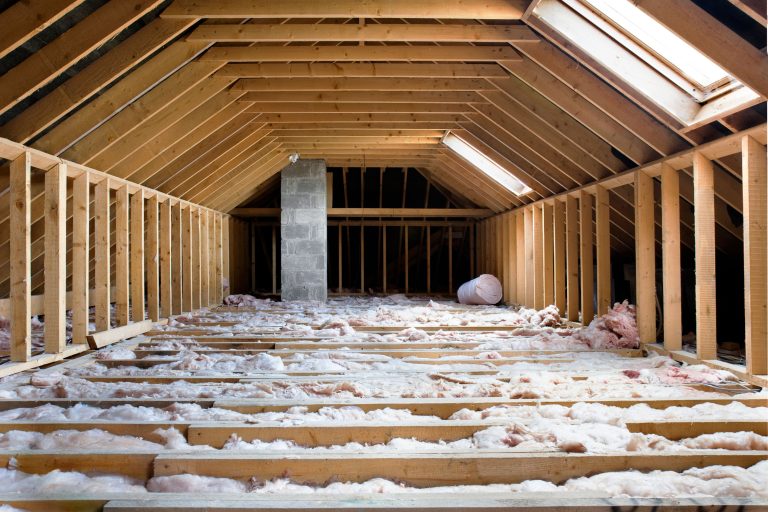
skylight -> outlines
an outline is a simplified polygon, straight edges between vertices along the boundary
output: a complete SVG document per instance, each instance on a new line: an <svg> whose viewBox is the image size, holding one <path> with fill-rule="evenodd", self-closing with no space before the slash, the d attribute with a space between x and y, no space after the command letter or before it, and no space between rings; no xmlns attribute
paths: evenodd
<svg viewBox="0 0 768 512"><path fill-rule="evenodd" d="M510 191L519 196L531 192L531 189L523 183L515 176L467 142L448 130L442 140L444 144L486 175Z"/></svg>
<svg viewBox="0 0 768 512"><path fill-rule="evenodd" d="M582 0L604 17L676 69L695 84L702 92L722 84L724 80L731 79L728 73L697 50L636 6L627 0Z"/></svg>

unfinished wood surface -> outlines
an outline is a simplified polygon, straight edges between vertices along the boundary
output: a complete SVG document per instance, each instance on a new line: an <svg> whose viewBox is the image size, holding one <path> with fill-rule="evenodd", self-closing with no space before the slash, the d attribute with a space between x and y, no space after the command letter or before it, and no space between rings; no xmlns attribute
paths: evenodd
<svg viewBox="0 0 768 512"><path fill-rule="evenodd" d="M693 162L695 199L694 203L695 217L696 315L696 338L697 356L703 360L717 359L716 279L715 250L715 229L714 212L715 208L713 170L712 162L702 154L697 152L694 156Z"/></svg>
<svg viewBox="0 0 768 512"><path fill-rule="evenodd" d="M745 331L746 365L749 374L768 374L768 213L768 179L766 175L766 148L749 136L742 138L742 173L744 216L744 239Z"/></svg>
<svg viewBox="0 0 768 512"><path fill-rule="evenodd" d="M15 230L10 239L10 282L11 316L10 351L11 361L18 362L27 361L31 355L31 264L30 187L32 158L30 153L26 151L10 163L10 220Z"/></svg>
<svg viewBox="0 0 768 512"><path fill-rule="evenodd" d="M146 210L146 255L145 262L147 317L153 321L158 321L160 317L160 276L159 267L160 263L159 244L159 206L157 196L153 196L147 199Z"/></svg>
<svg viewBox="0 0 768 512"><path fill-rule="evenodd" d="M153 324L151 320L134 320L129 324L104 331L91 333L87 337L88 344L91 349L98 349L116 342L146 333L151 329Z"/></svg>
<svg viewBox="0 0 768 512"><path fill-rule="evenodd" d="M525 256L525 300L524 305L528 307L533 307L535 300L535 267L534 230L533 221L534 213L532 208L526 208L524 211L524 234Z"/></svg>
<svg viewBox="0 0 768 512"><path fill-rule="evenodd" d="M661 170L662 192L662 235L663 325L664 335L663 344L666 349L672 351L682 349L682 309L680 233L680 210L679 177L678 171L665 164Z"/></svg>
<svg viewBox="0 0 768 512"><path fill-rule="evenodd" d="M555 285L554 281L555 277L554 262L554 213L552 205L546 203L542 205L543 264L542 262L544 284L543 282L544 296L543 305L547 306L555 303Z"/></svg>
<svg viewBox="0 0 768 512"><path fill-rule="evenodd" d="M128 188L125 184L115 192L115 298L115 318L118 326L129 324L131 291L130 283L131 275L130 265L131 261L131 251L130 238L131 234L130 207L131 202Z"/></svg>
<svg viewBox="0 0 768 512"><path fill-rule="evenodd" d="M515 235L517 251L516 260L517 269L516 273L518 281L517 288L517 294L516 303L522 305L526 303L526 253L525 230L525 221L523 211L518 211L513 214L515 219Z"/></svg>
<svg viewBox="0 0 768 512"><path fill-rule="evenodd" d="M94 302L94 309L95 327L97 331L104 331L109 329L111 325L110 296L110 195L109 180L105 179L96 185L94 192L95 259Z"/></svg>
<svg viewBox="0 0 768 512"><path fill-rule="evenodd" d="M67 170L66 164L61 163L48 170L45 175L45 250L44 275L45 279L44 296L45 306L44 310L45 320L44 332L45 352L56 353L63 351L66 343L66 279L67 273L66 256Z"/></svg>
<svg viewBox="0 0 768 512"><path fill-rule="evenodd" d="M610 212L610 202L609 193L605 188L598 186L596 189L595 199L596 203L596 246L597 250L596 267L597 274L596 278L597 296L597 316L605 315L611 307L611 267Z"/></svg>
<svg viewBox="0 0 768 512"><path fill-rule="evenodd" d="M589 192L581 191L579 198L579 246L581 322L585 325L589 324L594 317L595 312L594 305L594 253L592 212L594 198Z"/></svg>
<svg viewBox="0 0 768 512"><path fill-rule="evenodd" d="M652 343L656 341L656 299L655 268L655 247L654 196L653 178L642 171L637 171L635 175L635 239L636 275L635 279L638 333L641 343Z"/></svg>
<svg viewBox="0 0 768 512"><path fill-rule="evenodd" d="M173 269L173 245L172 240L173 236L172 209L169 199L159 204L159 260L160 272L159 274L160 286L159 292L160 296L160 317L168 318L172 315L173 307L173 289L174 285L172 281Z"/></svg>
<svg viewBox="0 0 768 512"><path fill-rule="evenodd" d="M553 269L554 275L553 281L554 291L554 303L562 315L566 310L566 228L565 203L561 201L553 201L553 253L554 265Z"/></svg>
<svg viewBox="0 0 768 512"><path fill-rule="evenodd" d="M189 266L191 279L190 283L191 291L191 310L199 309L201 306L202 291L201 293L201 213L198 208L191 209L190 230L190 251L191 257Z"/></svg>
<svg viewBox="0 0 768 512"><path fill-rule="evenodd" d="M73 192L72 253L72 339L75 344L86 343L86 336L89 331L89 322L90 252L90 181L88 173L84 173L73 180Z"/></svg>
<svg viewBox="0 0 768 512"><path fill-rule="evenodd" d="M140 190L132 195L130 201L130 272L131 318L132 322L142 322L145 318L145 239L144 191Z"/></svg>
<svg viewBox="0 0 768 512"><path fill-rule="evenodd" d="M567 289L567 317L569 321L579 321L579 255L578 206L576 198L566 195L565 202L566 229Z"/></svg>

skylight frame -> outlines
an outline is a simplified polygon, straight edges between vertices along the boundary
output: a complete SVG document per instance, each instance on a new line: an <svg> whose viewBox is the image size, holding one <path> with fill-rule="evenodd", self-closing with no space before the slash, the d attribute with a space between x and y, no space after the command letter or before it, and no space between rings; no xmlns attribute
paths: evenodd
<svg viewBox="0 0 768 512"><path fill-rule="evenodd" d="M519 197L532 192L532 189L524 183L513 173L505 167L478 149L469 142L448 129L441 139L441 143L492 180Z"/></svg>

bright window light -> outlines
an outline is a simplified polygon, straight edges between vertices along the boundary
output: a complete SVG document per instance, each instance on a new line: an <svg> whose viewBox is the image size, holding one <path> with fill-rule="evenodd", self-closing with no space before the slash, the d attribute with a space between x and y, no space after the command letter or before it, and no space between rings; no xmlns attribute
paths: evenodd
<svg viewBox="0 0 768 512"><path fill-rule="evenodd" d="M627 0L581 0L615 25L668 63L696 85L703 92L719 85L725 80L730 78L728 73L697 50L636 6Z"/></svg>
<svg viewBox="0 0 768 512"><path fill-rule="evenodd" d="M442 140L444 144L486 175L510 191L518 195L522 195L531 192L531 189L523 183L515 176L464 140L449 131L445 135Z"/></svg>

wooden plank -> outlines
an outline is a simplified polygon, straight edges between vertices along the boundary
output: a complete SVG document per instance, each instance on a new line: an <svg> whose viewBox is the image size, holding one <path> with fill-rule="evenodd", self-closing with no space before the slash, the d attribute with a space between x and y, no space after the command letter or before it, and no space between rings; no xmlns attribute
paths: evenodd
<svg viewBox="0 0 768 512"><path fill-rule="evenodd" d="M224 215L222 218L222 232L221 236L222 254L222 300L231 294L231 258L232 256L230 246L232 221L230 215Z"/></svg>
<svg viewBox="0 0 768 512"><path fill-rule="evenodd" d="M202 293L201 282L201 213L199 208L191 208L191 233L190 238L191 242L190 246L191 254L190 270L191 278L191 294L192 298L190 310L198 310L201 306Z"/></svg>
<svg viewBox="0 0 768 512"><path fill-rule="evenodd" d="M228 42L279 42L283 41L324 42L350 41L361 42L381 41L394 42L428 42L505 43L509 42L522 43L536 42L540 39L528 27L519 25L483 25L461 24L440 25L430 24L340 24L335 24L219 24L207 24L198 26L187 38L193 41Z"/></svg>
<svg viewBox="0 0 768 512"><path fill-rule="evenodd" d="M421 78L503 78L508 74L499 64L448 64L444 63L432 64L395 64L377 63L361 64L351 63L329 64L325 63L309 64L298 63L294 64L272 63L263 64L243 63L226 64L214 74L217 76L241 78L285 78L289 77L352 78L371 78L375 77L406 78L412 77Z"/></svg>
<svg viewBox="0 0 768 512"><path fill-rule="evenodd" d="M535 302L535 278L534 280L535 271L534 267L535 263L533 224L533 219L534 215L532 206L524 210L524 233L525 255L525 306L529 307L533 307Z"/></svg>
<svg viewBox="0 0 768 512"><path fill-rule="evenodd" d="M607 313L611 307L611 273L610 202L608 190L603 187L599 186L596 189L596 236L597 258L597 276L596 280L597 290L597 315L601 316Z"/></svg>
<svg viewBox="0 0 768 512"><path fill-rule="evenodd" d="M714 465L730 465L749 467L763 460L768 454L764 451L724 452L692 451L669 455L635 453L629 454L511 453L497 452L478 454L454 454L426 453L402 455L396 454L305 454L300 458L289 458L260 453L193 452L177 454L159 454L154 463L154 476L163 476L187 473L215 477L267 480L289 474L295 483L308 483L337 478L341 481L363 482L375 478L399 479L411 486L468 485L481 485L495 483L518 483L525 480L542 479L556 483L598 472L635 470L644 471L660 470L677 471ZM25 471L23 462L19 469Z"/></svg>
<svg viewBox="0 0 768 512"><path fill-rule="evenodd" d="M66 283L67 271L66 258L67 250L66 243L67 235L66 231L67 197L67 164L60 163L47 171L45 175L45 234L44 238L45 248L44 273L45 283L44 294L45 308L45 320L44 333L45 351L49 353L58 353L64 350L66 342Z"/></svg>
<svg viewBox="0 0 768 512"><path fill-rule="evenodd" d="M746 364L748 374L768 374L768 267L768 196L768 179L766 175L766 148L751 137L745 136L742 140L742 175L744 215L744 235L745 331Z"/></svg>
<svg viewBox="0 0 768 512"><path fill-rule="evenodd" d="M105 179L96 184L94 193L95 229L95 253L94 308L95 326L98 331L104 331L110 329L111 325L110 296L110 190L109 179Z"/></svg>
<svg viewBox="0 0 768 512"><path fill-rule="evenodd" d="M76 344L86 343L86 339L89 329L89 295L90 231L89 227L90 215L90 174L86 172L73 180L72 233L72 298L71 302L72 314L72 341Z"/></svg>
<svg viewBox="0 0 768 512"><path fill-rule="evenodd" d="M700 153L696 152L693 159L694 179L695 238L696 290L696 335L697 357L702 360L717 359L716 281L715 246L714 195L713 166L711 161Z"/></svg>
<svg viewBox="0 0 768 512"><path fill-rule="evenodd" d="M655 268L655 225L654 216L655 212L653 179L647 174L638 170L635 175L635 218L636 296L638 334L641 343L652 343L656 341L656 299Z"/></svg>
<svg viewBox="0 0 768 512"><path fill-rule="evenodd" d="M579 245L578 222L578 208L576 198L566 195L565 202L566 226L566 247L567 269L567 320L574 322L579 321Z"/></svg>
<svg viewBox="0 0 768 512"><path fill-rule="evenodd" d="M663 313L664 347L670 351L682 349L682 312L680 230L680 209L679 176L678 171L667 165L663 165L661 173L662 189L662 221Z"/></svg>
<svg viewBox="0 0 768 512"><path fill-rule="evenodd" d="M129 323L130 311L130 252L130 196L128 186L124 185L115 192L115 293L115 315L117 325L125 325Z"/></svg>
<svg viewBox="0 0 768 512"><path fill-rule="evenodd" d="M409 227L405 225L404 230L404 262L405 270L404 268L405 276L405 293L407 294L409 291L409 273L410 269L409 248Z"/></svg>
<svg viewBox="0 0 768 512"><path fill-rule="evenodd" d="M160 280L159 272L160 256L159 251L158 198L156 195L148 198L146 206L146 256L145 260L146 272L146 290L147 312L149 318L153 321L158 321L160 317Z"/></svg>
<svg viewBox="0 0 768 512"><path fill-rule="evenodd" d="M555 289L554 281L555 277L554 266L554 213L552 204L543 203L542 207L543 213L543 256L544 260L543 264L544 280L544 305L547 306L555 303Z"/></svg>
<svg viewBox="0 0 768 512"><path fill-rule="evenodd" d="M535 309L539 310L545 307L545 264L544 245L543 204L533 207L533 218L532 222L533 236L533 255L534 259L533 263L534 277L534 301L532 305Z"/></svg>
<svg viewBox="0 0 768 512"><path fill-rule="evenodd" d="M131 195L130 220L130 246L131 318L133 322L139 322L145 320L145 262L144 229L145 225L144 206L144 193L142 189Z"/></svg>
<svg viewBox="0 0 768 512"><path fill-rule="evenodd" d="M77 344L65 349L63 352L56 354L49 354L45 353L32 356L26 361L20 362L11 361L6 363L0 364L0 377L4 377L57 362L74 355L86 351L89 347L85 344Z"/></svg>
<svg viewBox="0 0 768 512"><path fill-rule="evenodd" d="M360 2L356 0L337 0L330 4L303 0L293 0L275 4L268 0L234 0L224 3L213 0L194 1L190 0L175 0L160 16L167 18L278 18L364 18L465 19L499 19L503 20L520 19L529 3L522 0L469 0L458 3L452 2L448 3L435 0L425 0L417 4L404 0L390 0L386 2Z"/></svg>
<svg viewBox="0 0 768 512"><path fill-rule="evenodd" d="M566 236L565 203L561 201L553 201L553 236L554 280L554 303L562 315L566 310Z"/></svg>
<svg viewBox="0 0 768 512"><path fill-rule="evenodd" d="M33 3L29 2L15 2L3 12L0 18L0 25L6 28L0 35L0 59L4 57L27 41L53 24L84 2L84 0L71 0L63 2L59 0L41 0Z"/></svg>
<svg viewBox="0 0 768 512"><path fill-rule="evenodd" d="M514 212L515 220L516 258L516 273L518 281L517 290L516 303L520 305L524 304L526 299L526 274L525 270L526 256L525 233L524 217L523 212Z"/></svg>
<svg viewBox="0 0 768 512"><path fill-rule="evenodd" d="M200 303L201 307L207 307L211 304L210 297L210 275L209 271L210 263L210 223L207 211L201 209L200 214L200 291L201 296Z"/></svg>
<svg viewBox="0 0 768 512"><path fill-rule="evenodd" d="M593 198L591 194L582 190L579 195L579 250L580 272L581 279L580 284L581 321L585 325L589 324L594 317L594 259L592 219L592 210Z"/></svg>
<svg viewBox="0 0 768 512"><path fill-rule="evenodd" d="M193 264L194 258L192 240L193 231L192 212L192 207L183 208L179 207L179 212L181 223L180 227L181 231L180 237L182 246L180 259L182 263L180 276L181 282L181 305L181 312L193 311Z"/></svg>
<svg viewBox="0 0 768 512"><path fill-rule="evenodd" d="M271 260L272 282L272 293L276 295L277 291L277 228L273 226L271 235ZM254 252L254 268L256 263L255 256L255 249ZM255 247L255 235L253 242ZM254 281L255 283L255 276Z"/></svg>
<svg viewBox="0 0 768 512"><path fill-rule="evenodd" d="M170 200L166 200L160 203L159 220L160 240L159 240L160 286L160 317L169 318L173 313L173 290L174 286L172 281L173 269L172 241L173 233L172 214Z"/></svg>
<svg viewBox="0 0 768 512"><path fill-rule="evenodd" d="M184 249L184 245L182 242L183 232L183 222L182 217L186 212L181 209L181 203L174 203L171 207L171 314L176 315L180 315L183 310L183 293L182 288L184 279L183 275L184 269L183 259Z"/></svg>
<svg viewBox="0 0 768 512"><path fill-rule="evenodd" d="M321 62L407 61L448 62L486 62L499 61L512 62L521 60L520 56L510 45L456 46L382 46L369 45L365 46L260 46L256 47L242 46L214 46L198 58L202 61L209 60L231 62L300 62L304 61Z"/></svg>
<svg viewBox="0 0 768 512"><path fill-rule="evenodd" d="M275 91L290 92L288 91L321 92L362 91L458 91L475 92L485 90L495 90L494 86L482 79L470 78L386 78L376 77L366 78L344 77L332 78L309 77L305 78L242 78L232 85L233 90L270 92ZM457 122L463 120L454 116L414 117L406 115L394 116L381 115L367 119L371 121L405 122L404 116L413 121L452 121ZM284 117L280 115L267 115L262 119L268 123L313 123L322 120L316 116L306 119L299 119L295 116ZM307 27L325 27L329 25L303 25ZM237 25L241 27L261 27L261 25ZM342 121L352 121L347 117L342 117ZM298 27L299 25L281 25L279 26ZM414 25L398 25L404 27L411 27Z"/></svg>
<svg viewBox="0 0 768 512"><path fill-rule="evenodd" d="M706 435L729 432L752 432L762 436L768 435L768 421L720 420L703 420L692 418L691 420L685 421L664 420L650 422L632 421L624 422L630 432L635 432L658 435L674 441Z"/></svg>
<svg viewBox="0 0 768 512"><path fill-rule="evenodd" d="M136 321L135 319L132 323L104 331L95 332L88 335L87 339L89 347L94 350L122 340L137 336L145 333L152 329L153 323L151 320L144 320Z"/></svg>
<svg viewBox="0 0 768 512"><path fill-rule="evenodd" d="M10 293L11 305L10 359L14 362L21 362L29 360L31 353L31 237L30 213L31 201L30 195L31 165L31 154L27 150L10 163L10 222L15 228L10 237Z"/></svg>

